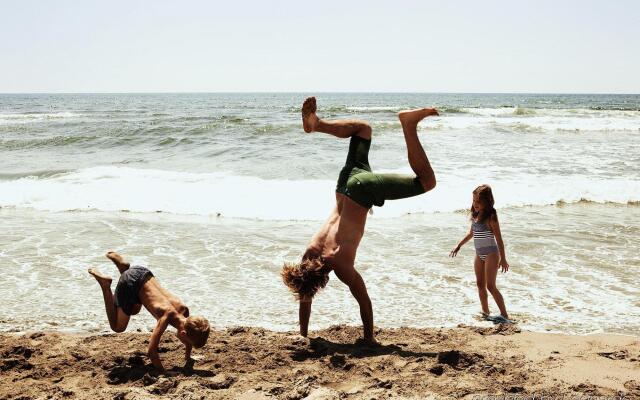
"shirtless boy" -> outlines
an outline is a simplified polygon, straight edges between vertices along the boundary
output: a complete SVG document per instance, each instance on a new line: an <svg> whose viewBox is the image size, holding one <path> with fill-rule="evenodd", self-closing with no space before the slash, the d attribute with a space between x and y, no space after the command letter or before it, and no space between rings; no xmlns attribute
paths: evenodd
<svg viewBox="0 0 640 400"><path fill-rule="evenodd" d="M105 255L115 264L121 274L114 294L111 290L112 279L102 274L94 268L87 270L97 280L102 290L106 311L111 329L115 332L124 332L131 316L139 313L143 305L157 320L157 324L150 338L148 349L148 354L154 366L161 371L165 370L159 358L158 349L161 337L169 325L177 329L177 337L185 346L185 361L190 361L192 347L201 348L206 344L210 330L209 323L205 318L196 316L189 316L189 309L177 298L161 286L148 269L140 266L132 266L124 260L122 256L114 252L109 252Z"/></svg>
<svg viewBox="0 0 640 400"><path fill-rule="evenodd" d="M312 300L317 291L327 285L329 272L333 271L340 280L347 285L358 303L363 324L365 342L374 344L372 305L363 279L354 266L356 252L363 235L368 212L373 205L382 206L386 200L393 200L415 196L431 190L436 186L435 175L417 135L417 124L426 117L438 114L437 110L426 108L399 112L398 116L401 123L408 152L408 160L415 176L373 173L368 161L368 154L371 143L372 129L366 121L346 120L330 121L319 119L316 114L316 99L311 97L305 100L302 109L303 127L306 133L321 132L341 138L351 138L346 163L339 175L336 190L336 204L326 223L312 239L299 263L285 263L282 272L284 282L300 301L299 310L300 334L307 337Z"/></svg>

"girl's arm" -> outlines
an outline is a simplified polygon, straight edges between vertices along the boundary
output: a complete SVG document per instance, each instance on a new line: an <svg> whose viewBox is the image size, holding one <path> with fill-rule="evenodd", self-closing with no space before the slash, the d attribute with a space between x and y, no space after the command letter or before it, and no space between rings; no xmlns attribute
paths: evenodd
<svg viewBox="0 0 640 400"><path fill-rule="evenodd" d="M471 226L467 235L466 235L450 253L450 257L455 257L462 246L470 240L473 236L473 232Z"/></svg>
<svg viewBox="0 0 640 400"><path fill-rule="evenodd" d="M489 219L490 227L496 239L500 255L500 261L499 265L501 266L502 272L507 272L509 268L509 265L506 259L506 256L500 228L498 220L497 215Z"/></svg>

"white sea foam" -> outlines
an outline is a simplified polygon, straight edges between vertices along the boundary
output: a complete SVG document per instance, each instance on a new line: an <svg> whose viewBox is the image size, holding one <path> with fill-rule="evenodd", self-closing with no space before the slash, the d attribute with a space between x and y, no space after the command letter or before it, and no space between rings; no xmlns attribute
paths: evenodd
<svg viewBox="0 0 640 400"><path fill-rule="evenodd" d="M25 124L50 120L76 118L81 116L81 114L70 112L59 112L55 113L24 113L4 114L0 114L0 125L12 125Z"/></svg>
<svg viewBox="0 0 640 400"><path fill-rule="evenodd" d="M636 111L632 110L599 110L584 108L538 108L516 107L509 107L491 108L479 107L477 108L461 108L460 112L480 116L490 116L499 117L518 116L526 117L534 115L543 116L570 116L599 117L630 118L640 118L640 110Z"/></svg>
<svg viewBox="0 0 640 400"><path fill-rule="evenodd" d="M491 129L521 131L543 131L547 132L568 131L595 132L640 131L640 111L628 110L599 110L584 108L554 109L548 108L506 107L492 108L481 107L451 108L445 107L441 112L441 117L431 118L426 126L430 129L457 130L480 129ZM364 115L371 114L370 118L376 126L383 126L388 123L398 124L398 120L392 115L406 107L395 106L347 106L338 108L343 111L360 113ZM383 117L376 117L380 112Z"/></svg>
<svg viewBox="0 0 640 400"><path fill-rule="evenodd" d="M127 211L146 213L159 211L178 214L209 215L220 214L227 217L284 220L315 220L325 218L334 203L335 180L293 180L277 179L271 180L248 176L240 176L223 173L195 173L115 167L94 167L78 171L42 178L24 178L0 182L0 206L56 211L77 210ZM584 200L625 204L640 200L640 180L594 178L586 176L546 176L533 179L528 175L506 177L492 184L498 196L497 208L531 205L547 205L562 201L569 203ZM470 192L479 182L491 182L490 171L467 171L472 178L450 174L440 179L436 190L425 195L399 201L388 201L383 208L374 208L376 216L393 217L409 213L450 212L468 208Z"/></svg>
<svg viewBox="0 0 640 400"><path fill-rule="evenodd" d="M298 260L310 238L322 223L315 221L284 222L216 218L185 221L168 214L62 213L2 209L4 243L0 255L0 293L7 313L0 318L0 332L16 330L73 330L83 332L109 330L99 286L86 272L88 264L113 277L118 273L103 253L108 250L121 250L133 263L149 266L162 284L184 300L194 314L207 316L215 327L246 325L282 330L297 330L297 304L278 276L284 261ZM605 205L513 208L501 211L501 226L511 270L497 279L510 314L523 329L585 333L599 331L637 334L640 323L639 290L633 270L640 262L638 253L640 209ZM473 317L480 310L473 269L474 245L466 244L455 259L446 256L467 231L470 223L465 215L442 213L387 219L370 219L355 264L365 280L375 309L377 327L419 326L454 326L460 323L478 324ZM327 288L315 297L311 329L323 328L336 323L361 324L357 306L348 289L332 275ZM129 329L153 329L155 322L149 313L143 312L132 319ZM494 301L490 301L491 312L496 312Z"/></svg>
<svg viewBox="0 0 640 400"><path fill-rule="evenodd" d="M582 131L586 132L611 131L640 131L640 111L632 111L573 109L536 109L514 108L470 108L463 109L464 113L445 114L441 117L433 120L435 129L453 129L451 130L482 128L515 130L516 131L530 130L541 131Z"/></svg>
<svg viewBox="0 0 640 400"><path fill-rule="evenodd" d="M349 106L345 109L349 111L364 112L382 112L386 111L391 112L397 112L402 110L402 107L394 106Z"/></svg>

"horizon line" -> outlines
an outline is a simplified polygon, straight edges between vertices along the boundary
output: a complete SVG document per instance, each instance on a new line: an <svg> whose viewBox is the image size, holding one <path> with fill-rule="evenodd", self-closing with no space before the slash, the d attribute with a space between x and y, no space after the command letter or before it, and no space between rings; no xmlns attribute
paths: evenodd
<svg viewBox="0 0 640 400"><path fill-rule="evenodd" d="M640 93L614 92L472 92L460 92L418 91L414 92L408 91L165 91L126 91L122 92L118 91L111 92L107 91L98 91L96 92L0 92L0 95L73 95L106 94L122 94L126 95L137 94L306 94L310 93L331 94L465 94L488 95L640 95Z"/></svg>

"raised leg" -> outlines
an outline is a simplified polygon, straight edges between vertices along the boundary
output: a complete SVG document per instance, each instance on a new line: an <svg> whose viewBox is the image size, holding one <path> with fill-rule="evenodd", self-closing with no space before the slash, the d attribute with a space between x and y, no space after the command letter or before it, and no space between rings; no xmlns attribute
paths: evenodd
<svg viewBox="0 0 640 400"><path fill-rule="evenodd" d="M408 158L410 166L421 182L425 192L433 189L436 185L436 180L434 172L423 148L419 140L417 133L417 126L419 122L427 116L438 115L437 110L433 109L424 108L422 109L403 111L398 114L402 126L408 153Z"/></svg>
<svg viewBox="0 0 640 400"><path fill-rule="evenodd" d="M121 274L130 268L130 264L124 260L124 259L120 254L111 251L106 253L106 257L112 261L116 266Z"/></svg>
<svg viewBox="0 0 640 400"><path fill-rule="evenodd" d="M366 121L356 120L339 120L329 121L319 119L316 114L317 107L315 97L308 97L303 104L302 111L303 129L308 133L316 131L329 134L341 138L348 138L355 135L359 136L365 139L371 139L372 130L370 125Z"/></svg>
<svg viewBox="0 0 640 400"><path fill-rule="evenodd" d="M102 274L94 268L90 268L88 271L98 282L101 288L105 305L107 315L111 329L115 332L124 332L128 324L130 317L122 311L122 309L116 307L114 297L111 288L112 279Z"/></svg>

